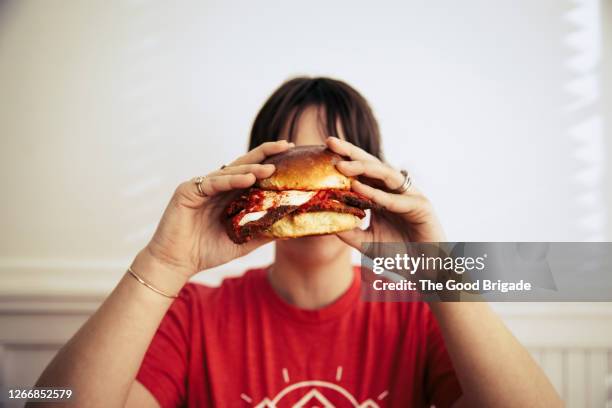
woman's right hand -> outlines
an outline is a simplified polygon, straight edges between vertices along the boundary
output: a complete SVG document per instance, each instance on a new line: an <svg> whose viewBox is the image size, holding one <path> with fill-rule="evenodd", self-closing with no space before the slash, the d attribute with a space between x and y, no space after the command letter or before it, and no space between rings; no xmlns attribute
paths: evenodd
<svg viewBox="0 0 612 408"><path fill-rule="evenodd" d="M276 168L271 164L260 164L266 157L282 152L294 145L284 140L274 142L267 142L250 151L223 168L206 175L201 185L202 190L206 196L200 194L193 180L180 184L173 195L151 240L144 250L151 257L188 278L198 272L230 261L246 254L273 239L267 238L256 238L244 244L236 244L229 238L221 221L221 214L225 207L235 195L226 193L236 189L243 189L252 186L256 180L271 176Z"/></svg>

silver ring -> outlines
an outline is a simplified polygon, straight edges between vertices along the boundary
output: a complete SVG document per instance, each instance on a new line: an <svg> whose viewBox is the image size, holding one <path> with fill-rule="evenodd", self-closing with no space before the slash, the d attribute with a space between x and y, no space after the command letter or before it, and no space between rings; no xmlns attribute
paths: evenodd
<svg viewBox="0 0 612 408"><path fill-rule="evenodd" d="M196 185L199 195L203 197L207 197L207 195L203 192L202 188L202 184L205 178L204 176L197 176L194 181Z"/></svg>
<svg viewBox="0 0 612 408"><path fill-rule="evenodd" d="M409 190L412 185L413 182L411 177L405 169L403 169L399 172L404 176L404 180L401 186L394 190L393 189L393 193L400 194L402 194Z"/></svg>

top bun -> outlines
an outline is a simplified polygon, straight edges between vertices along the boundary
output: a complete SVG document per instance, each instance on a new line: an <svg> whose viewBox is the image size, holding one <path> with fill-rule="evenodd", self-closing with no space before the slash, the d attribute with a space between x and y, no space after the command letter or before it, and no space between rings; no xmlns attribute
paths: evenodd
<svg viewBox="0 0 612 408"><path fill-rule="evenodd" d="M276 168L273 176L258 181L256 186L268 190L310 190L333 189L350 190L351 179L338 171L334 165L344 158L321 145L306 145L292 148L282 153L267 158L263 163L274 164Z"/></svg>

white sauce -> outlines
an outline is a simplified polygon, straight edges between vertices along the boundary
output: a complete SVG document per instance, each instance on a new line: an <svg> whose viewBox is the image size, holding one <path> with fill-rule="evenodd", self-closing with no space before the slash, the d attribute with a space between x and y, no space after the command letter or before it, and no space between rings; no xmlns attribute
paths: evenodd
<svg viewBox="0 0 612 408"><path fill-rule="evenodd" d="M304 204L312 198L317 193L314 191L309 191L287 190L288 191L274 192L270 192L266 191L264 194L265 198L264 197L263 209L267 209L280 206L299 206Z"/></svg>
<svg viewBox="0 0 612 408"><path fill-rule="evenodd" d="M250 222L255 221L263 217L267 212L268 211L257 211L259 212L254 212L245 214L240 220L238 224L239 225L241 226L245 224Z"/></svg>
<svg viewBox="0 0 612 408"><path fill-rule="evenodd" d="M278 192L270 191L264 191L264 198L262 206L263 210L244 214L238 223L239 227L250 222L256 221L263 217L268 211L271 208L283 206L301 206L310 200L316 193L316 191L308 191L289 190Z"/></svg>

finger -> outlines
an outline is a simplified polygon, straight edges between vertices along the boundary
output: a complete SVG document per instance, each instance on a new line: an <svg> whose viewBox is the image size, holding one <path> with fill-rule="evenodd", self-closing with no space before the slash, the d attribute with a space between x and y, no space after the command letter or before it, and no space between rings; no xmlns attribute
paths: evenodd
<svg viewBox="0 0 612 408"><path fill-rule="evenodd" d="M347 141L340 139L336 137L328 137L325 142L328 148L338 154L348 157L352 160L375 161L380 161L378 158L368 153L362 149L358 147Z"/></svg>
<svg viewBox="0 0 612 408"><path fill-rule="evenodd" d="M371 242L371 231L367 230L363 230L359 228L356 228L351 230L339 232L335 234L344 242L350 246L360 251L364 250L362 249L362 243L367 242Z"/></svg>
<svg viewBox="0 0 612 408"><path fill-rule="evenodd" d="M244 164L246 165L227 166L210 174L210 176L244 174L253 173L255 177L259 179L268 177L272 175L275 170L275 166L272 164Z"/></svg>
<svg viewBox="0 0 612 408"><path fill-rule="evenodd" d="M175 192L174 197L179 197L182 199L177 202L183 203L192 208L196 208L200 206L207 198L200 193L195 182L195 178L191 180L182 183L176 188ZM203 188L203 182L201 186Z"/></svg>
<svg viewBox="0 0 612 408"><path fill-rule="evenodd" d="M424 196L413 194L398 194L388 193L379 189L374 188L358 181L359 180L353 180L351 186L353 190L365 196L389 211L397 213L409 213L415 211L427 210L429 202Z"/></svg>
<svg viewBox="0 0 612 408"><path fill-rule="evenodd" d="M279 141L271 142L267 142L260 145L239 158L232 162L229 166L233 166L243 164L250 164L259 163L269 156L280 153L294 146L294 144L290 143L286 140L281 140Z"/></svg>
<svg viewBox="0 0 612 408"><path fill-rule="evenodd" d="M236 189L241 189L249 187L255 183L256 177L251 173L246 174L222 175L205 177L201 185L203 191L207 196L212 196L220 192L228 191Z"/></svg>
<svg viewBox="0 0 612 408"><path fill-rule="evenodd" d="M356 161L342 161L337 163L336 166L340 171L347 176L364 176L382 181L389 190L394 190L400 187L403 183L404 178L402 174L389 166L379 161L364 161L358 160Z"/></svg>

